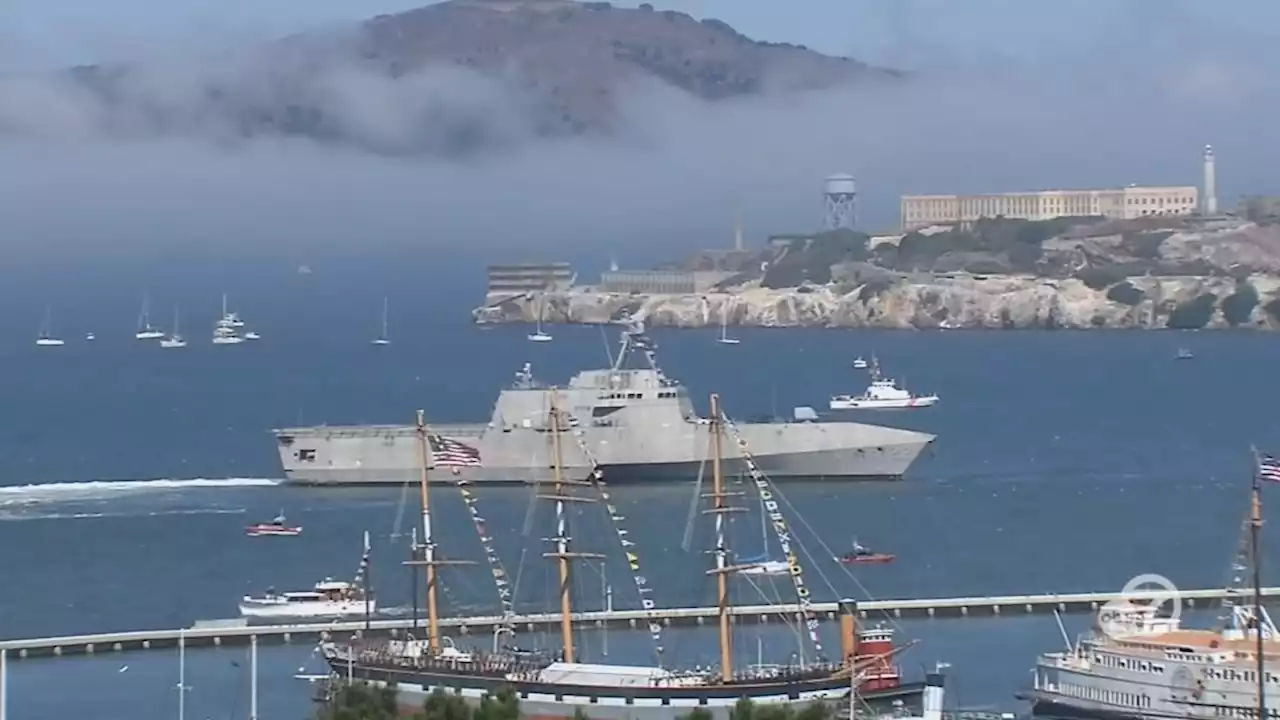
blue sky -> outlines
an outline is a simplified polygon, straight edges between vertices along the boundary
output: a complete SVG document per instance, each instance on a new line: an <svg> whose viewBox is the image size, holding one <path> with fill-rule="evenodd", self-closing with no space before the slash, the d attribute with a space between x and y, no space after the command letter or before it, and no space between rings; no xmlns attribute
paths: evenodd
<svg viewBox="0 0 1280 720"><path fill-rule="evenodd" d="M1182 21L1192 25L1210 19L1217 24L1252 29L1280 26L1280 3L1275 0L1078 0L1070 4L1054 0L693 0L656 0L655 6L723 19L751 37L798 42L829 53L850 54L880 62L911 65L924 47L973 60L1028 59L1064 52L1117 27ZM131 46L218 42L230 38L278 35L321 24L351 20L428 4L423 0L113 0L3 0L0 4L0 61L7 65L56 64L98 60L123 53Z"/></svg>

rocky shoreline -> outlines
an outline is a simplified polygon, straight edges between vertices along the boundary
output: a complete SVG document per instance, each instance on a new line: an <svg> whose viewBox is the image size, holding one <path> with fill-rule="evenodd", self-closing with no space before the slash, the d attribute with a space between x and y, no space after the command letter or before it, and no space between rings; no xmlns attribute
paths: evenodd
<svg viewBox="0 0 1280 720"><path fill-rule="evenodd" d="M589 288L507 297L490 296L472 315L476 323L535 323L541 307L544 323L603 324L631 315L654 325L692 328L718 326L723 316L731 326L917 329L954 328L981 329L1218 329L1225 328L1280 329L1280 276L1269 275L1238 279L1226 276L1141 276L1104 286L1090 285L1078 278L1056 278L1013 275L972 275L963 273L882 280L853 287L832 284L770 289L755 282L702 294L676 295L608 293Z"/></svg>

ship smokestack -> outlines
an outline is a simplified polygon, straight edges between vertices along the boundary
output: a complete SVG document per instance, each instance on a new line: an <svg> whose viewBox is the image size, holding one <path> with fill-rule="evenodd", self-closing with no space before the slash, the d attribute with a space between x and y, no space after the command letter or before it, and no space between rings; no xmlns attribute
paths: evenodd
<svg viewBox="0 0 1280 720"><path fill-rule="evenodd" d="M857 601L850 599L842 599L839 604L840 641L843 660L846 666L852 667L857 655L857 632L856 625Z"/></svg>
<svg viewBox="0 0 1280 720"><path fill-rule="evenodd" d="M935 672L926 675L926 685L922 702L922 720L941 720L943 715L945 678L941 673Z"/></svg>
<svg viewBox="0 0 1280 720"><path fill-rule="evenodd" d="M1216 192L1216 170L1214 153L1211 145L1205 145L1203 160L1203 172L1204 214L1210 216L1216 215L1218 211Z"/></svg>

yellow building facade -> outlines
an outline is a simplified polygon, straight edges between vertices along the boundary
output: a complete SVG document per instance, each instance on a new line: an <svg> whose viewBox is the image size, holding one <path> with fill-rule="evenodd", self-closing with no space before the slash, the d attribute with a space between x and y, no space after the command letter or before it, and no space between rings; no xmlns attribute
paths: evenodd
<svg viewBox="0 0 1280 720"><path fill-rule="evenodd" d="M1072 216L1099 216L1117 219L1130 219L1152 215L1189 215L1196 212L1198 205L1198 189L1192 186L1132 186L1123 189L1103 190L1066 190L1006 193L982 195L908 195L901 198L900 214L901 228L907 231L938 224L952 224L1000 217L1033 220L1043 220Z"/></svg>

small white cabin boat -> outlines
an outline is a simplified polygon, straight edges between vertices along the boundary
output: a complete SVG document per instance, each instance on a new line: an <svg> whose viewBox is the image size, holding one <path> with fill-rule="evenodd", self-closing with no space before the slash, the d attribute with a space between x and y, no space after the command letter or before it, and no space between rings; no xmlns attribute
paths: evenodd
<svg viewBox="0 0 1280 720"><path fill-rule="evenodd" d="M255 619L310 618L347 618L362 617L366 612L373 613L376 607L375 600L371 597L367 599L363 589L353 583L328 579L316 583L312 591L303 591L279 593L269 590L261 597L245 596L238 605L242 617Z"/></svg>

